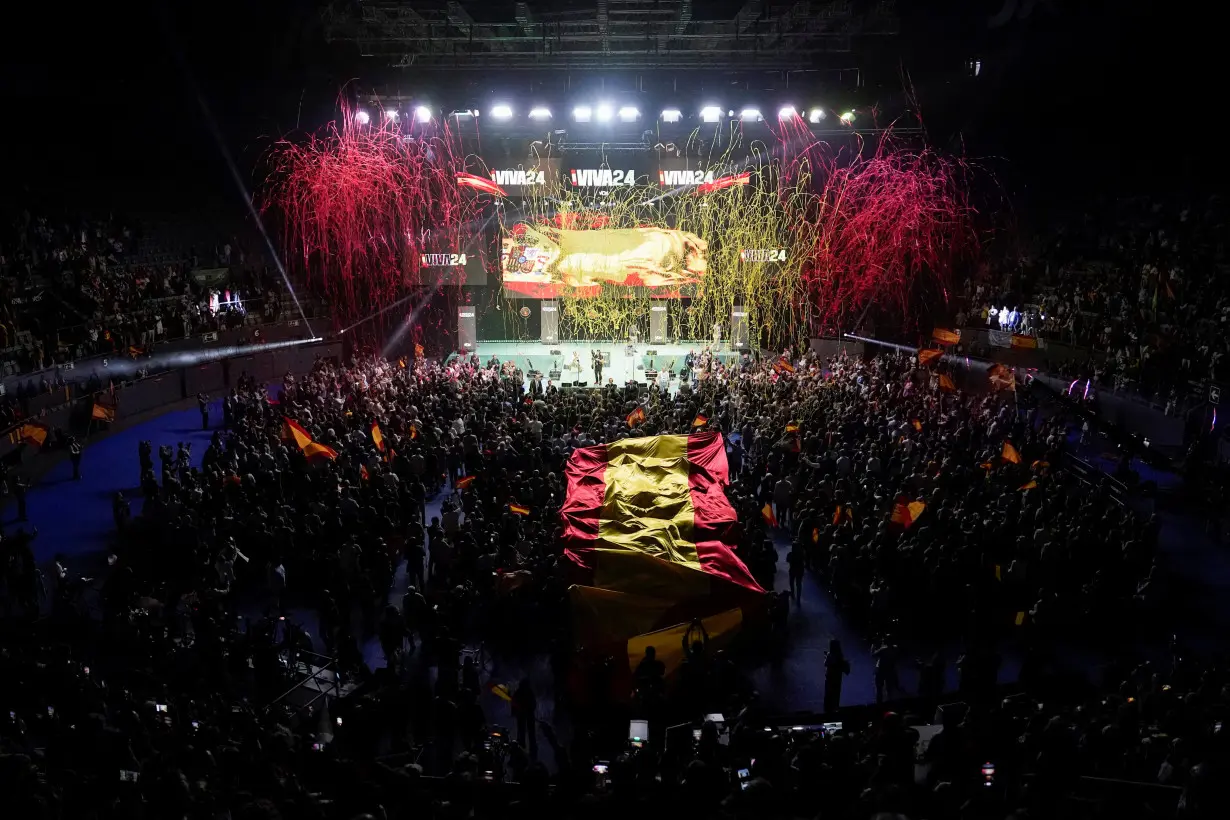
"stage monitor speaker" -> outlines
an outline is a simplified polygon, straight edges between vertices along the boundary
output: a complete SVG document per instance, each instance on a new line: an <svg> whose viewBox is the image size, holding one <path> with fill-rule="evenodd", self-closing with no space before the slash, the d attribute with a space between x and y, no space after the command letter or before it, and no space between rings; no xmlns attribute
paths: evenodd
<svg viewBox="0 0 1230 820"><path fill-rule="evenodd" d="M559 320L559 305L558 301L544 300L540 304L540 315L541 342L545 344L558 344Z"/></svg>
<svg viewBox="0 0 1230 820"><path fill-rule="evenodd" d="M732 350L748 350L749 338L749 331L746 311L740 304L732 308L730 324L730 341Z"/></svg>
<svg viewBox="0 0 1230 820"><path fill-rule="evenodd" d="M650 301L650 331L649 340L650 344L660 344L667 342L668 323L667 319L668 313L667 303L663 301Z"/></svg>
<svg viewBox="0 0 1230 820"><path fill-rule="evenodd" d="M458 307L458 351L474 352L477 348L476 327L476 308L472 306Z"/></svg>

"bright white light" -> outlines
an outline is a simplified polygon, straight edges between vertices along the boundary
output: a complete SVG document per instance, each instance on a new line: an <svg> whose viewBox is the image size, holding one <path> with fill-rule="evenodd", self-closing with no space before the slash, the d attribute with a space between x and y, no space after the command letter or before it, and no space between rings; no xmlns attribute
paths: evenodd
<svg viewBox="0 0 1230 820"><path fill-rule="evenodd" d="M762 118L760 111L758 109L749 108L741 110L740 119L744 121L760 121Z"/></svg>
<svg viewBox="0 0 1230 820"><path fill-rule="evenodd" d="M596 112L596 119L600 122L608 122L612 119L614 112L611 106L603 104L598 106Z"/></svg>
<svg viewBox="0 0 1230 820"><path fill-rule="evenodd" d="M396 121L399 116L399 112L395 109L385 109L385 118L391 121Z"/></svg>
<svg viewBox="0 0 1230 820"><path fill-rule="evenodd" d="M414 112L415 120L420 123L430 122L433 116L432 111L429 107L421 105L415 108Z"/></svg>
<svg viewBox="0 0 1230 820"><path fill-rule="evenodd" d="M585 123L590 121L592 114L592 109L587 106L578 106L573 110L574 119L578 122Z"/></svg>
<svg viewBox="0 0 1230 820"><path fill-rule="evenodd" d="M506 120L511 118L513 113L511 107L507 105L496 105L491 110L491 116L498 120Z"/></svg>
<svg viewBox="0 0 1230 820"><path fill-rule="evenodd" d="M551 118L551 114L550 110L544 107L534 107L529 113L529 117L536 120L549 119Z"/></svg>
<svg viewBox="0 0 1230 820"><path fill-rule="evenodd" d="M798 117L796 109L792 106L785 106L778 110L778 120L786 120Z"/></svg>
<svg viewBox="0 0 1230 820"><path fill-rule="evenodd" d="M662 120L667 123L675 123L681 121L681 112L677 109L664 109L661 115Z"/></svg>
<svg viewBox="0 0 1230 820"><path fill-rule="evenodd" d="M848 111L841 114L840 119L843 123L848 124L852 123L855 118L855 113L852 111Z"/></svg>
<svg viewBox="0 0 1230 820"><path fill-rule="evenodd" d="M355 121L360 125L367 125L370 121L370 115L364 110L358 110L355 114Z"/></svg>
<svg viewBox="0 0 1230 820"><path fill-rule="evenodd" d="M639 116L639 110L632 106L625 106L620 108L618 113L619 119L623 122L634 122Z"/></svg>
<svg viewBox="0 0 1230 820"><path fill-rule="evenodd" d="M813 108L809 113L809 122L813 124L818 123L826 117L825 113L823 109L819 108Z"/></svg>
<svg viewBox="0 0 1230 820"><path fill-rule="evenodd" d="M720 107L716 106L707 106L701 109L701 113L702 121L706 123L714 123L719 122L722 114Z"/></svg>

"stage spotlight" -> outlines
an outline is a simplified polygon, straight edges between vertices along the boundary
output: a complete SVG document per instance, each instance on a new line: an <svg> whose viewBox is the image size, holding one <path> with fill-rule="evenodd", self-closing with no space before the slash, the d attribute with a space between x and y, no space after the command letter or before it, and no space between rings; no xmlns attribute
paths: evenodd
<svg viewBox="0 0 1230 820"><path fill-rule="evenodd" d="M623 122L635 122L639 116L639 111L636 107L630 106L625 106L620 108L618 113L619 119Z"/></svg>
<svg viewBox="0 0 1230 820"><path fill-rule="evenodd" d="M778 110L778 120L786 120L794 118L798 115L796 109L792 106L785 106Z"/></svg>
<svg viewBox="0 0 1230 820"><path fill-rule="evenodd" d="M664 109L661 115L662 120L667 123L678 123L681 119L681 112L677 109Z"/></svg>
<svg viewBox="0 0 1230 820"><path fill-rule="evenodd" d="M720 107L716 106L707 106L701 109L701 117L703 122L708 123L714 123L719 122L722 114Z"/></svg>
<svg viewBox="0 0 1230 820"><path fill-rule="evenodd" d="M761 113L758 109L750 108L745 108L740 113L740 117L741 121L761 121L762 117Z"/></svg>
<svg viewBox="0 0 1230 820"><path fill-rule="evenodd" d="M496 105L491 110L491 115L494 119L501 120L507 120L511 118L513 113L511 107L507 105Z"/></svg>
<svg viewBox="0 0 1230 820"><path fill-rule="evenodd" d="M385 117L390 121L397 121L399 116L399 112L395 109L385 109Z"/></svg>
<svg viewBox="0 0 1230 820"><path fill-rule="evenodd" d="M814 124L818 123L826 117L825 113L823 109L819 108L814 108L809 112L809 116L808 118L810 123Z"/></svg>
<svg viewBox="0 0 1230 820"><path fill-rule="evenodd" d="M855 113L852 111L848 111L840 115L841 122L848 125L852 123L855 119Z"/></svg>
<svg viewBox="0 0 1230 820"><path fill-rule="evenodd" d="M598 106L595 113L597 121L602 122L609 122L614 115L613 107L604 104Z"/></svg>
<svg viewBox="0 0 1230 820"><path fill-rule="evenodd" d="M544 107L534 107L529 113L529 118L536 120L551 119L551 114L550 110Z"/></svg>
<svg viewBox="0 0 1230 820"><path fill-rule="evenodd" d="M422 105L415 107L414 112L415 120L420 123L426 123L431 121L433 116L432 111L429 107Z"/></svg>
<svg viewBox="0 0 1230 820"><path fill-rule="evenodd" d="M360 125L366 125L370 123L371 118L368 112L364 110L358 110L354 116L355 121Z"/></svg>
<svg viewBox="0 0 1230 820"><path fill-rule="evenodd" d="M586 123L590 122L592 114L592 109L587 106L578 106L573 110L574 119L580 123Z"/></svg>

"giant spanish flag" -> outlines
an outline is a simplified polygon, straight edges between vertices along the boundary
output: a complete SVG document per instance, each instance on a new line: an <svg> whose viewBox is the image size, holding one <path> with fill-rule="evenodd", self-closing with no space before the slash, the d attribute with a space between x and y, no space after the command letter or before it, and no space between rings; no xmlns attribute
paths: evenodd
<svg viewBox="0 0 1230 820"><path fill-rule="evenodd" d="M574 450L565 471L569 489L562 509L567 555L575 569L572 593L577 646L610 651L629 645L636 637L738 609L745 615L763 606L765 593L733 550L737 517L725 494L729 471L723 438L718 432L700 432L687 435L635 438ZM731 617L716 623L738 625L744 619Z"/></svg>

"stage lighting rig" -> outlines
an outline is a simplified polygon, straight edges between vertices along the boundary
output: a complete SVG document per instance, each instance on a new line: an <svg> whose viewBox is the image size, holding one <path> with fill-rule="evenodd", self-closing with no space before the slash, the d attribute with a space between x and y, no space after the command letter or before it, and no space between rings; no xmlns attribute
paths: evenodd
<svg viewBox="0 0 1230 820"><path fill-rule="evenodd" d="M677 109L666 109L662 111L661 117L664 123L678 123L681 119L681 112Z"/></svg>
<svg viewBox="0 0 1230 820"><path fill-rule="evenodd" d="M511 119L513 112L510 106L504 104L500 104L494 106L491 110L491 115L494 119L504 121Z"/></svg>

